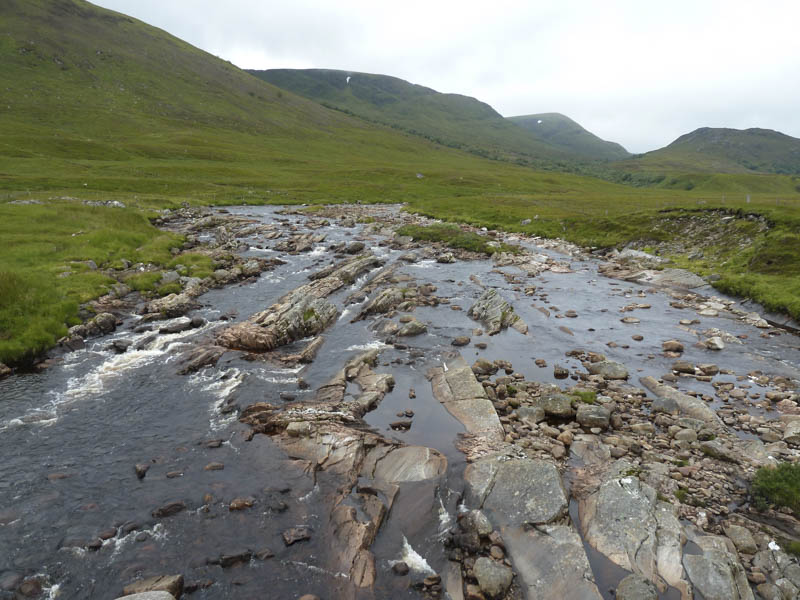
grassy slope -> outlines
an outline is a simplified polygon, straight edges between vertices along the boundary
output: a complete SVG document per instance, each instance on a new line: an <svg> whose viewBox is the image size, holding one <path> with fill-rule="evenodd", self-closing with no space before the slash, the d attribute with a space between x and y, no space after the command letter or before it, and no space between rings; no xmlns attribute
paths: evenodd
<svg viewBox="0 0 800 600"><path fill-rule="evenodd" d="M294 70L290 68L250 72L263 80L300 95L375 122L392 126L444 144L482 155L505 160L526 159L551 160L568 159L571 155L569 150L552 144L527 132L506 120L490 106L473 98L456 94L446 94L390 76L324 69Z"/></svg>
<svg viewBox="0 0 800 600"><path fill-rule="evenodd" d="M741 130L718 128L702 128L682 136L664 148L633 158L618 165L621 169L653 172L730 173L766 173L790 175L800 175L800 140L772 130L760 129Z"/></svg>
<svg viewBox="0 0 800 600"><path fill-rule="evenodd" d="M603 140L593 134L571 119L558 113L544 113L532 115L509 117L508 120L531 132L535 136L565 151L587 159L606 160L621 160L632 156L619 144Z"/></svg>
<svg viewBox="0 0 800 600"><path fill-rule="evenodd" d="M698 205L699 191L641 190L574 175L536 172L506 163L488 161L354 118L273 87L155 28L78 0L8 0L0 5L0 57L4 77L0 90L0 239L7 243L0 244L0 361L20 361L51 345L77 317L77 304L104 291L110 279L73 261L93 260L101 267L112 267L121 260L166 263L171 260L169 249L181 241L152 228L146 217L152 209L191 203L281 203L349 201L408 201L412 208L440 217L570 238L581 243L613 244L644 236L655 209ZM754 193L752 208L772 211L778 220L791 207L770 205L773 198ZM103 208L84 205L77 199L121 199L129 208ZM17 205L9 201L32 198L46 202L42 205ZM703 201L720 202L716 190ZM540 217L521 228L520 219ZM59 277L68 268L72 275Z"/></svg>

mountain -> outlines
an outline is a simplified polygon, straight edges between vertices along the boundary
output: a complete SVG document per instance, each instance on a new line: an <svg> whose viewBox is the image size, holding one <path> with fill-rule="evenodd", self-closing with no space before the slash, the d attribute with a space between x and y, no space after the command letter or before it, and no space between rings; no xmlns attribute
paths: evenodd
<svg viewBox="0 0 800 600"><path fill-rule="evenodd" d="M680 137L664 148L641 155L618 164L619 168L647 171L680 172L701 173L705 172L726 173L747 173L800 174L800 140L773 130L754 128L744 130L706 127L698 129Z"/></svg>
<svg viewBox="0 0 800 600"><path fill-rule="evenodd" d="M264 71L250 70L252 74L272 84L323 104L377 123L382 123L451 146L489 157L524 162L561 161L595 159L622 158L629 155L620 147L603 141L574 124L587 140L581 143L573 130L550 136L540 135L505 118L487 104L468 96L444 93L391 76L327 69L276 69Z"/></svg>
<svg viewBox="0 0 800 600"><path fill-rule="evenodd" d="M404 199L418 191L433 195L458 183L459 193L483 187L499 166L392 129L349 116L276 87L139 20L77 0L5 0L0 3L0 61L3 79L0 88L0 190L80 190L84 192L132 192L173 197L207 197L214 202L281 197L286 200L313 199ZM534 176L521 170L510 172L505 166L503 177ZM427 174L423 182L415 174Z"/></svg>
<svg viewBox="0 0 800 600"><path fill-rule="evenodd" d="M568 117L558 113L544 113L531 115L511 117L507 119L530 132L536 137L564 151L587 159L598 160L619 160L628 158L632 155L619 144L603 140L596 136Z"/></svg>

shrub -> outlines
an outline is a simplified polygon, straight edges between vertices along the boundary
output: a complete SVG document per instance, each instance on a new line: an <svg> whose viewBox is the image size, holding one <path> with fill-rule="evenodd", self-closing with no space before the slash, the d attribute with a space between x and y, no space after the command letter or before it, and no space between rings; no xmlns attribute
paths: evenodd
<svg viewBox="0 0 800 600"><path fill-rule="evenodd" d="M756 506L763 510L771 504L776 506L789 508L796 515L800 515L800 465L788 463L781 463L776 469L763 467L758 470L752 482L752 491Z"/></svg>

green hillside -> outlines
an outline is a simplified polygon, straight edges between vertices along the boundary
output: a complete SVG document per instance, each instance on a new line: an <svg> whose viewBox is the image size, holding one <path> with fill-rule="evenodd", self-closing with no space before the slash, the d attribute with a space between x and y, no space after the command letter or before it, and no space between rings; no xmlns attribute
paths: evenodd
<svg viewBox="0 0 800 600"><path fill-rule="evenodd" d="M621 160L632 156L619 144L603 140L596 136L568 117L558 113L544 113L539 114L511 117L507 119L527 130L537 137L561 150L589 160Z"/></svg>
<svg viewBox="0 0 800 600"><path fill-rule="evenodd" d="M700 128L679 138L664 148L644 154L618 164L621 169L656 172L724 173L758 173L795 175L800 174L800 140L773 130L753 128L744 130L721 128Z"/></svg>
<svg viewBox="0 0 800 600"><path fill-rule="evenodd" d="M390 76L337 70L317 69L298 70L290 69L276 69L263 71L251 70L252 74L272 84L323 104L377 123L388 125L451 147L462 149L478 155L505 160L518 160L521 164L576 159L569 149L555 146L545 139L540 139L505 119L489 105L467 96L443 93Z"/></svg>

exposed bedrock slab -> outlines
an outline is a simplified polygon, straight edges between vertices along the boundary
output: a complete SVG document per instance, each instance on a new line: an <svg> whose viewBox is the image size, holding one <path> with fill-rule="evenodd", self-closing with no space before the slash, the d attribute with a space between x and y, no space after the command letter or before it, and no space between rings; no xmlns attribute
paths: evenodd
<svg viewBox="0 0 800 600"><path fill-rule="evenodd" d="M495 456L470 464L465 471L465 478L467 485L467 502L469 506L485 509L493 523L505 526L521 527L527 525L549 524L567 515L567 496L558 471L554 464L548 461L527 459L498 460Z"/></svg>
<svg viewBox="0 0 800 600"><path fill-rule="evenodd" d="M500 532L518 579L518 583L527 598L561 598L565 600L600 600L600 596L580 537L567 518L568 500L560 475L555 465L549 461L526 459L501 459L491 457L469 464L465 471L466 490L465 503L472 508L481 508Z"/></svg>
<svg viewBox="0 0 800 600"><path fill-rule="evenodd" d="M468 315L472 318L481 322L485 325L488 334L493 336L509 326L526 335L528 327L524 322L514 311L513 307L494 289L487 289L469 310Z"/></svg>
<svg viewBox="0 0 800 600"><path fill-rule="evenodd" d="M687 589L681 564L682 546L686 539L672 504L658 501L656 489L638 479L632 472L632 466L624 461L617 461L608 470L599 486L580 500L581 527L587 542L617 565L647 578L663 590L666 583L682 590Z"/></svg>
<svg viewBox="0 0 800 600"><path fill-rule="evenodd" d="M528 598L557 598L563 600L598 600L602 598L594 581L594 577L579 535L570 525L547 525L527 530L520 528L502 528L501 533L508 552L511 557L518 576L519 583Z"/></svg>
<svg viewBox="0 0 800 600"><path fill-rule="evenodd" d="M505 434L493 405L487 396L484 388L477 380L472 370L460 356L446 363L445 368L434 368L429 373L434 397L440 401L450 413L464 425L468 433L485 437L492 440L503 440Z"/></svg>
<svg viewBox="0 0 800 600"><path fill-rule="evenodd" d="M703 549L703 554L688 554L684 556L683 563L690 580L697 591L701 593L706 600L753 600L754 596L741 563L731 542L722 536L703 536L693 539Z"/></svg>
<svg viewBox="0 0 800 600"><path fill-rule="evenodd" d="M221 332L216 340L219 345L230 348L256 352L266 352L306 337L316 336L327 328L337 318L338 310L326 297L347 284L351 283L362 273L380 264L379 259L368 252L328 268L325 276L316 278L310 282L291 291L266 310L255 314L245 321L234 325Z"/></svg>

